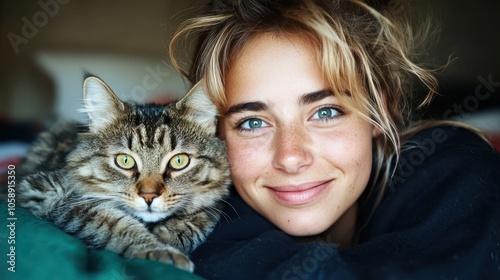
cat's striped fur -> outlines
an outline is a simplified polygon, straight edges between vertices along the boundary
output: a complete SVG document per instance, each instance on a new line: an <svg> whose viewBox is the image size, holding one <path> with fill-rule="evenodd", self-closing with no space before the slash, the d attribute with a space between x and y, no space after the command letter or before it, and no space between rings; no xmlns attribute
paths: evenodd
<svg viewBox="0 0 500 280"><path fill-rule="evenodd" d="M84 83L85 110L89 116L89 126L72 123L59 124L41 135L32 148L23 167L29 173L19 185L18 202L38 217L52 222L65 231L81 239L92 249L110 249L128 258L146 258L174 264L179 267L192 271L194 266L186 255L207 238L221 214L220 205L227 194L230 176L224 143L216 136L216 109L203 92L203 85L197 85L180 101L166 106L133 104L120 101L107 85L95 76L88 76Z"/></svg>

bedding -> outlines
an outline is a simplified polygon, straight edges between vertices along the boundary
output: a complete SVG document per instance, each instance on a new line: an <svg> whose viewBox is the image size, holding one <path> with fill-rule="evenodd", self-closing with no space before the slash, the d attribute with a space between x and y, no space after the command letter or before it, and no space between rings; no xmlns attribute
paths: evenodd
<svg viewBox="0 0 500 280"><path fill-rule="evenodd" d="M1 201L0 206L0 212L1 228L0 232L1 264L0 279L81 279L105 279L116 280L149 279L203 279L195 275L167 264L141 259L126 259L113 252L104 250L100 251L88 251L82 242L60 230L51 223L39 219L20 207L14 207L14 215L10 217L10 210L6 201Z"/></svg>

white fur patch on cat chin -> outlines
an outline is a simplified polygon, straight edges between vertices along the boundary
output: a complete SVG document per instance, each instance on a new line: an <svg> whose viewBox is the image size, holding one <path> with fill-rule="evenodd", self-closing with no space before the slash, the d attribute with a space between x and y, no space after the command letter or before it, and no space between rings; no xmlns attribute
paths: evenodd
<svg viewBox="0 0 500 280"><path fill-rule="evenodd" d="M156 212L142 211L138 211L134 213L134 215L145 222L156 222L164 219L171 215L171 213L169 212Z"/></svg>

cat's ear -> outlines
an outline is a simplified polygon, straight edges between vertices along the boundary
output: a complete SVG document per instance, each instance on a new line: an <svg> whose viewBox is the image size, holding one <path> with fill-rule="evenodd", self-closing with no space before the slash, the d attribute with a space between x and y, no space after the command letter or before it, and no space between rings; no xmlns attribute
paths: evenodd
<svg viewBox="0 0 500 280"><path fill-rule="evenodd" d="M80 111L88 113L90 130L96 132L106 127L114 121L124 109L124 105L108 85L106 85L100 78L93 76L89 76L84 80L83 87L83 92L84 108Z"/></svg>
<svg viewBox="0 0 500 280"><path fill-rule="evenodd" d="M215 135L216 130L217 114L217 108L207 95L206 87L203 79L196 84L192 88L181 100L176 103L176 108L182 111L184 116L189 120L201 126L206 131L211 135Z"/></svg>

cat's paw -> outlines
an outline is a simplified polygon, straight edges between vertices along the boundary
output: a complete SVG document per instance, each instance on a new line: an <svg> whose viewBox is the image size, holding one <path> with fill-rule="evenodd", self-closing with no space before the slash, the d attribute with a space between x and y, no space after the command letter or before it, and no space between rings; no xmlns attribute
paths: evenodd
<svg viewBox="0 0 500 280"><path fill-rule="evenodd" d="M152 260L159 261L165 263L172 264L179 268L186 270L192 273L194 269L194 265L188 257L184 254L178 250L173 248L169 248L167 249L151 250L146 253L146 258Z"/></svg>

